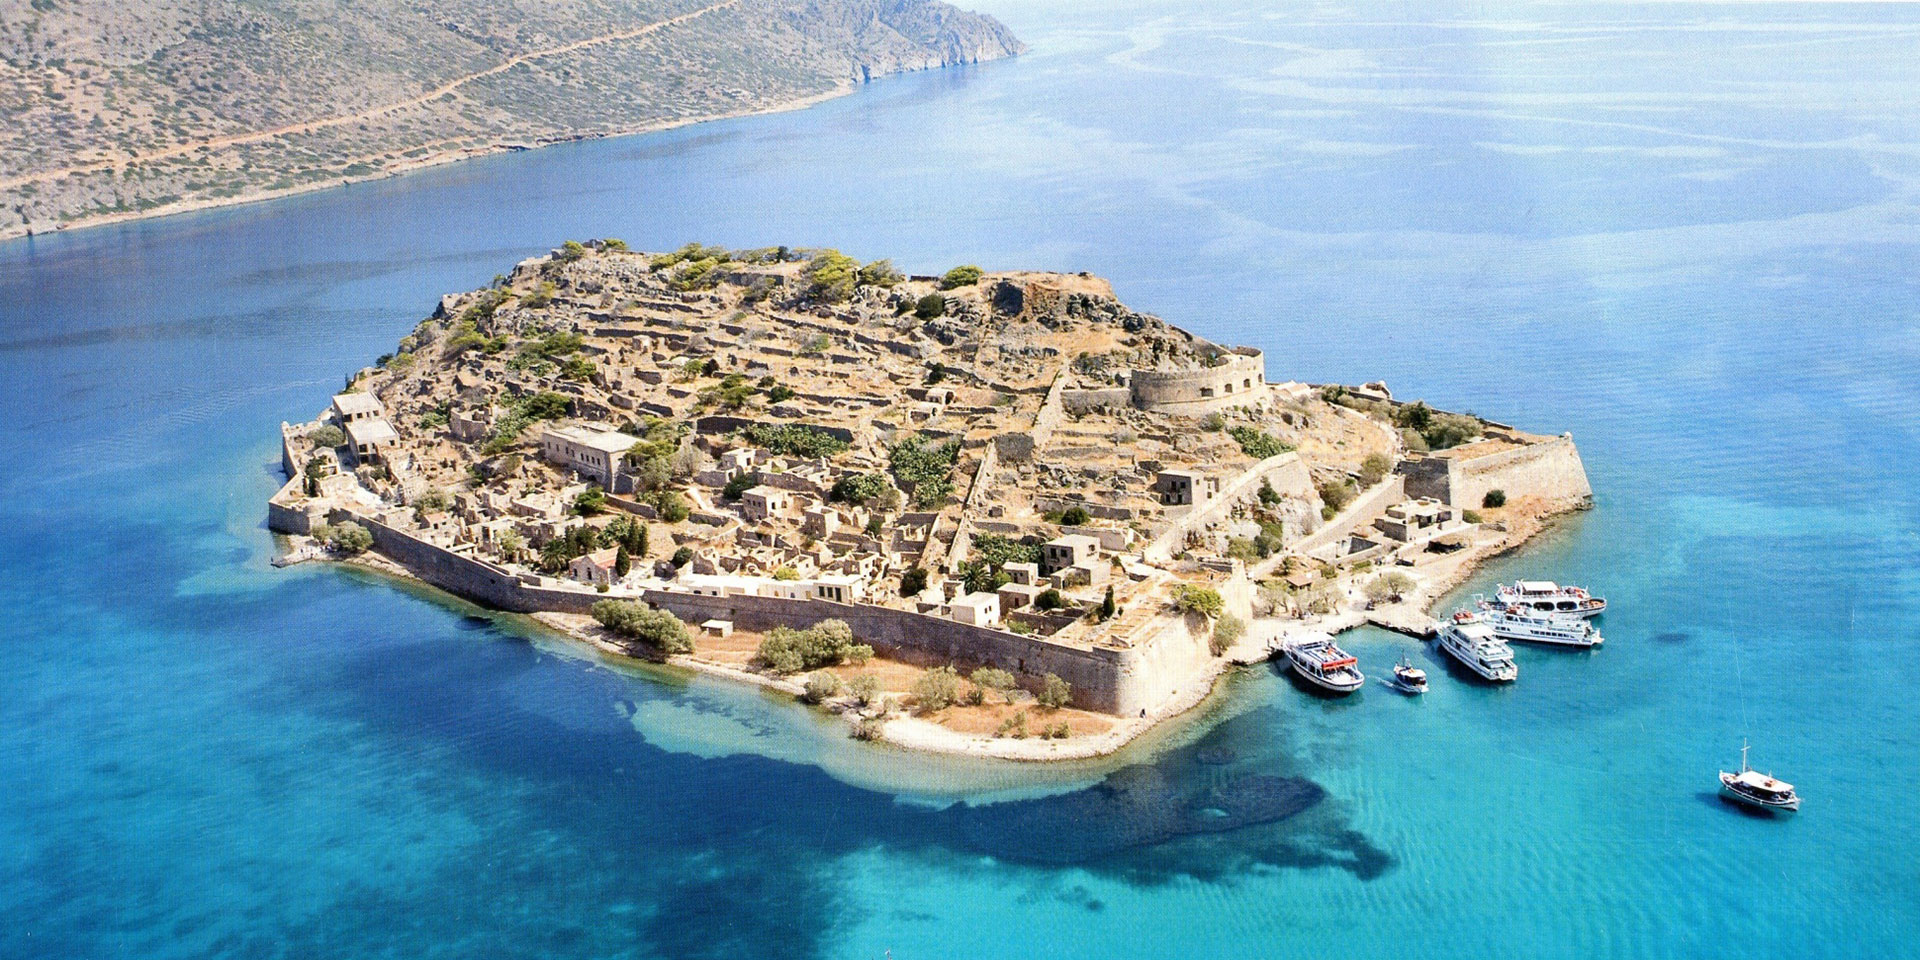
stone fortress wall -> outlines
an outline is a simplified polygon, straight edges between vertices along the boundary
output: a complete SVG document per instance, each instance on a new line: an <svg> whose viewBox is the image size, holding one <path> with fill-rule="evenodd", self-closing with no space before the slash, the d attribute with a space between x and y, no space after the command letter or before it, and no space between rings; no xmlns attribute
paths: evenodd
<svg viewBox="0 0 1920 960"><path fill-rule="evenodd" d="M1219 365L1201 369L1174 371L1133 370L1125 386L1065 390L1060 402L1068 412L1077 413L1129 405L1150 412L1197 416L1219 410L1265 403L1270 389L1265 379L1263 352L1253 347L1236 347L1221 354L1225 361Z"/></svg>
<svg viewBox="0 0 1920 960"><path fill-rule="evenodd" d="M1510 499L1527 496L1558 501L1581 501L1590 499L1592 492L1581 458L1569 433L1517 448L1471 459L1432 457L1404 460L1395 470L1406 478L1406 494L1412 497L1430 497L1455 506L1469 509L1478 508L1488 490L1502 489Z"/></svg>
<svg viewBox="0 0 1920 960"><path fill-rule="evenodd" d="M1225 362L1217 366L1187 371L1134 371L1130 376L1128 385L1133 406L1144 410L1168 413L1204 412L1209 410L1261 402L1265 399L1264 355L1260 350L1250 347L1237 347L1223 354Z"/></svg>
<svg viewBox="0 0 1920 960"><path fill-rule="evenodd" d="M719 597L649 589L640 598L694 624L710 619L730 620L744 629L765 630L777 626L804 628L826 619L844 619L858 638L888 657L924 666L953 664L964 669L988 664L1012 671L1024 687L1037 691L1046 672L1056 674L1072 684L1075 706L1122 716L1155 706L1164 686L1188 675L1163 676L1154 661L1170 658L1184 665L1193 657L1157 649L1158 642L1127 649L1073 646L900 609L868 604L843 604L822 600L748 596ZM353 510L334 509L327 522L354 521L371 531L375 550L431 585L508 612L555 612L589 614L594 603L606 599L628 599L581 588L544 586L532 575L519 575L485 561L457 554ZM282 533L307 533L311 519L305 512L270 504L269 527Z"/></svg>

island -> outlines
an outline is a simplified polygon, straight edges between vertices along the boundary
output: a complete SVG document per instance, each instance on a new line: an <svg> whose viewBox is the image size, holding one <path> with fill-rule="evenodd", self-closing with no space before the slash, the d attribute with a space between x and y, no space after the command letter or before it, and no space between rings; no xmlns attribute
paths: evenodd
<svg viewBox="0 0 1920 960"><path fill-rule="evenodd" d="M923 749L1036 761L1101 755L1202 701L1230 666L1261 661L1290 634L1374 623L1419 633L1427 606L1489 556L1514 548L1560 514L1589 506L1592 492L1573 440L1396 398L1384 384L1334 385L1272 379L1262 350L1214 343L1118 302L1108 282L1090 275L955 268L940 276L904 276L886 259L864 263L833 250L685 248L652 255L606 240L572 243L520 263L483 290L450 295L387 355L352 376L324 412L280 429L285 485L270 498L270 528L291 538L285 562L324 558L374 565L501 610L530 614L610 657L645 658L777 688L845 718L851 735Z"/></svg>
<svg viewBox="0 0 1920 960"><path fill-rule="evenodd" d="M263 4L234 0L143 0L137 4L23 0L0 6L0 101L9 122L0 127L0 238L248 201L367 180L482 155L807 105L889 74L997 59L1019 54L1025 46L995 19L929 0L600 0L590 3L529 3L501 0L424 4L387 0L315 0L299 4Z"/></svg>

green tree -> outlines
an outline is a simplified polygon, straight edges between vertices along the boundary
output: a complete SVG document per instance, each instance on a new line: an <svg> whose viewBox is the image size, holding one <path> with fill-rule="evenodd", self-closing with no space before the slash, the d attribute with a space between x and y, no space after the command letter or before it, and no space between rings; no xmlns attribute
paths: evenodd
<svg viewBox="0 0 1920 960"><path fill-rule="evenodd" d="M606 494L598 485L589 485L587 489L581 492L576 498L573 506L576 513L582 516L590 516L603 512L606 506Z"/></svg>
<svg viewBox="0 0 1920 960"><path fill-rule="evenodd" d="M1041 689L1036 695L1036 700L1040 705L1049 709L1058 709L1068 706L1072 699L1071 684L1051 672L1043 676Z"/></svg>
<svg viewBox="0 0 1920 960"><path fill-rule="evenodd" d="M694 649L692 639L684 624L673 614L630 601L618 600L604 600L595 603L590 610L595 619L615 634L642 642L665 654L689 653Z"/></svg>
<svg viewBox="0 0 1920 960"><path fill-rule="evenodd" d="M321 425L307 434L307 438L317 446L323 448L330 448L337 447L343 444L346 438L343 429L330 423Z"/></svg>
<svg viewBox="0 0 1920 960"><path fill-rule="evenodd" d="M1493 489L1488 491L1483 495L1482 508L1499 508L1505 505L1507 498L1503 489Z"/></svg>
<svg viewBox="0 0 1920 960"><path fill-rule="evenodd" d="M928 582L928 572L924 569L916 566L908 569L902 573L900 585L900 594L905 597L915 597L925 590Z"/></svg>
<svg viewBox="0 0 1920 960"><path fill-rule="evenodd" d="M1209 641L1210 650L1216 656L1220 656L1236 642L1245 632L1246 626L1244 621L1232 615L1223 615L1215 622Z"/></svg>
<svg viewBox="0 0 1920 960"><path fill-rule="evenodd" d="M879 691L879 681L874 675L864 674L853 678L849 684L849 691L860 706L864 707L870 705L875 699Z"/></svg>
<svg viewBox="0 0 1920 960"><path fill-rule="evenodd" d="M1032 605L1037 609L1043 611L1050 611L1059 609L1065 606L1065 600L1059 590L1050 588L1036 595Z"/></svg>
<svg viewBox="0 0 1920 960"><path fill-rule="evenodd" d="M1016 679L1010 671L990 667L983 667L973 671L969 679L978 688L995 692L1009 705L1015 701Z"/></svg>
<svg viewBox="0 0 1920 960"><path fill-rule="evenodd" d="M1102 621L1110 619L1117 613L1117 607L1115 601L1114 589L1112 585L1108 585L1104 598L1098 609Z"/></svg>
<svg viewBox="0 0 1920 960"><path fill-rule="evenodd" d="M359 524L351 521L347 521L327 528L326 541L333 550L349 555L356 555L364 552L374 546L371 531Z"/></svg>
<svg viewBox="0 0 1920 960"><path fill-rule="evenodd" d="M625 578L632 569L632 561L624 543L619 545L617 549L613 571L616 578Z"/></svg>
<svg viewBox="0 0 1920 960"><path fill-rule="evenodd" d="M1220 594L1214 589L1186 584L1178 584L1174 590L1174 605L1180 612L1197 613L1210 618L1219 618L1224 612L1224 602Z"/></svg>
<svg viewBox="0 0 1920 960"><path fill-rule="evenodd" d="M949 665L925 671L914 683L910 691L915 700L918 712L931 713L946 708L957 700L961 692L961 679L957 671Z"/></svg>
<svg viewBox="0 0 1920 960"><path fill-rule="evenodd" d="M815 253L802 274L809 281L808 294L815 299L827 302L839 302L848 299L858 283L860 263L834 249L823 249Z"/></svg>
<svg viewBox="0 0 1920 960"><path fill-rule="evenodd" d="M1359 471L1359 476L1363 485L1370 487L1380 482L1391 470L1393 465L1391 459L1382 453L1374 452L1363 459Z"/></svg>
<svg viewBox="0 0 1920 960"><path fill-rule="evenodd" d="M941 289L952 289L977 284L983 276L983 272L980 267L973 265L962 265L951 269L943 277L941 281Z"/></svg>
<svg viewBox="0 0 1920 960"><path fill-rule="evenodd" d="M946 314L946 298L938 293L930 293L917 300L914 310L915 317L923 321L937 318Z"/></svg>
<svg viewBox="0 0 1920 960"><path fill-rule="evenodd" d="M518 559L525 548L525 541L521 534L516 531L509 530L502 533L497 541L497 545L501 556L510 562Z"/></svg>
<svg viewBox="0 0 1920 960"><path fill-rule="evenodd" d="M1067 508L1061 515L1060 524L1067 526L1079 526L1087 524L1091 518L1087 510L1083 506L1075 505Z"/></svg>
<svg viewBox="0 0 1920 960"><path fill-rule="evenodd" d="M685 566L693 560L695 554L691 547L683 546L675 550L670 559L671 565L677 569Z"/></svg>
<svg viewBox="0 0 1920 960"><path fill-rule="evenodd" d="M863 285L870 285L885 288L891 288L905 279L889 259L880 259L868 263L859 269L858 282Z"/></svg>

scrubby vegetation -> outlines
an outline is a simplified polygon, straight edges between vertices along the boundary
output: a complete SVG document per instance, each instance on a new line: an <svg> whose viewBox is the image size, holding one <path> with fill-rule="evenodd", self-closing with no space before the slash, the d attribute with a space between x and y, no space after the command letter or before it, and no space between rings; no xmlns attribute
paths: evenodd
<svg viewBox="0 0 1920 960"><path fill-rule="evenodd" d="M756 663L774 673L789 674L850 662L864 662L873 656L871 646L856 643L850 627L843 621L829 618L803 630L777 626L765 635L755 656Z"/></svg>
<svg viewBox="0 0 1920 960"><path fill-rule="evenodd" d="M952 492L952 470L957 461L961 446L957 439L935 445L928 442L923 436L916 434L894 444L889 451L890 464L896 481L909 493L915 506L924 509L941 504Z"/></svg>
<svg viewBox="0 0 1920 960"><path fill-rule="evenodd" d="M594 618L615 634L642 642L665 654L678 654L691 652L693 648L692 638L682 622L670 613L650 608L643 604L625 600L604 600L595 603L591 609Z"/></svg>

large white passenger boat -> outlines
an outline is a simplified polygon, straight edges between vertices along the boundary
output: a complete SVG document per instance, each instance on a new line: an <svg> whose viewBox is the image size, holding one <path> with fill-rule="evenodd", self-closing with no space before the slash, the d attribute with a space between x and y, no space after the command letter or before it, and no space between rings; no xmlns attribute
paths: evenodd
<svg viewBox="0 0 1920 960"><path fill-rule="evenodd" d="M1346 694L1362 688L1366 679L1357 667L1357 660L1336 645L1331 638L1306 640L1286 647L1287 656L1295 672L1313 684L1335 693Z"/></svg>
<svg viewBox="0 0 1920 960"><path fill-rule="evenodd" d="M1481 677L1494 682L1513 682L1518 676L1511 649L1495 635L1492 625L1481 615L1465 610L1456 612L1441 624L1436 638L1440 648Z"/></svg>
<svg viewBox="0 0 1920 960"><path fill-rule="evenodd" d="M1537 612L1569 617L1588 618L1604 612L1606 603L1605 599L1593 596L1584 588L1547 581L1521 581L1501 585L1496 589L1495 601L1506 607L1523 607Z"/></svg>
<svg viewBox="0 0 1920 960"><path fill-rule="evenodd" d="M1593 647L1605 642L1600 631L1587 621L1578 617L1534 612L1520 606L1504 605L1475 596L1476 606L1491 626L1495 635L1505 640L1578 647Z"/></svg>

